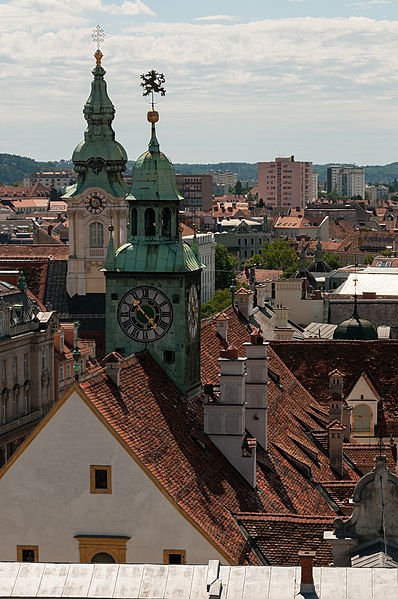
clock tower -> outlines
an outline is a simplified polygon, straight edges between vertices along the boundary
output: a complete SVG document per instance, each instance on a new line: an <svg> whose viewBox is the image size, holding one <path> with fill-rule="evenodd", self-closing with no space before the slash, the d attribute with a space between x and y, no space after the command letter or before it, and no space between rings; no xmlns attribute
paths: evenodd
<svg viewBox="0 0 398 599"><path fill-rule="evenodd" d="M151 124L151 136L148 151L140 156L134 166L132 187L127 199L129 215L128 242L114 251L113 239L110 244L104 268L106 279L106 352L117 351L125 355L147 350L151 354L185 395L192 396L200 390L200 369L199 365L200 337L200 286L202 265L199 258L198 245L194 243L192 247L182 241L178 216L181 197L176 186L174 167L168 158L160 150L155 128L159 115L153 110L148 113L148 119Z"/></svg>
<svg viewBox="0 0 398 599"><path fill-rule="evenodd" d="M84 139L75 149L72 158L77 174L77 184L68 188L63 198L68 202L69 236L69 252L67 282L67 291L70 297L94 294L105 294L105 278L100 269L104 263L109 240L109 224L113 225L116 246L122 245L126 240L127 206L125 200L128 190L121 176L126 167L127 157L125 150L115 139L115 134L112 128L115 112L114 107L107 93L106 83L104 79L105 71L101 64L103 55L98 48L95 54L96 65L93 71L94 78L91 88L91 93L84 107L83 113L87 123Z"/></svg>

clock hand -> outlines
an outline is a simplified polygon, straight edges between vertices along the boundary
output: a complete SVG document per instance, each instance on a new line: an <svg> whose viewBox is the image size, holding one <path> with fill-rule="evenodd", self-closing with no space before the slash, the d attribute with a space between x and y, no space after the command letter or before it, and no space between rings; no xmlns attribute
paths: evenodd
<svg viewBox="0 0 398 599"><path fill-rule="evenodd" d="M153 329L156 329L157 325L152 318L148 316L141 306L139 300L134 300L133 302L133 306L137 308L139 310L141 314L143 314L146 319Z"/></svg>

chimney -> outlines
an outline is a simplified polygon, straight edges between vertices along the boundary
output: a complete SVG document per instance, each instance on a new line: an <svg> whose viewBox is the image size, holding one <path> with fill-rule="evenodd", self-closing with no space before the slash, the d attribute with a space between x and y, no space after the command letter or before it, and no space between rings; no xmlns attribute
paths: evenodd
<svg viewBox="0 0 398 599"><path fill-rule="evenodd" d="M288 326L288 320L289 308L285 307L281 304L279 304L274 307L275 317L275 326L279 328L287 328Z"/></svg>
<svg viewBox="0 0 398 599"><path fill-rule="evenodd" d="M234 345L230 345L227 349L220 352L220 392L218 396L209 394L206 398L204 406L204 431L223 454L250 484L255 488L256 484L256 440L246 436L245 405L245 367L246 359L238 356L238 350Z"/></svg>
<svg viewBox="0 0 398 599"><path fill-rule="evenodd" d="M124 358L116 352L112 352L106 356L102 362L106 370L106 373L110 379L111 379L118 389L120 389L120 380L121 362Z"/></svg>
<svg viewBox="0 0 398 599"><path fill-rule="evenodd" d="M344 376L339 370L335 369L329 373L329 388L331 396L335 396L343 398L343 394Z"/></svg>
<svg viewBox="0 0 398 599"><path fill-rule="evenodd" d="M333 469L341 476L343 475L343 448L344 434L345 428L342 423L337 420L335 420L326 427L328 431L328 443L330 464Z"/></svg>
<svg viewBox="0 0 398 599"><path fill-rule="evenodd" d="M258 307L263 308L265 304L265 298L267 293L267 289L265 285L260 284L256 286L257 299L257 303Z"/></svg>
<svg viewBox="0 0 398 599"><path fill-rule="evenodd" d="M301 549L298 554L300 560L301 572L300 589L300 593L303 595L310 593L315 593L315 587L313 577L313 564L316 553L312 551Z"/></svg>
<svg viewBox="0 0 398 599"><path fill-rule="evenodd" d="M240 288L235 294L235 298L236 304L240 313L248 320L253 313L253 303L254 293L249 290L244 288Z"/></svg>
<svg viewBox="0 0 398 599"><path fill-rule="evenodd" d="M228 324L229 318L223 313L222 313L215 317L215 319L217 332L226 343L228 340Z"/></svg>
<svg viewBox="0 0 398 599"><path fill-rule="evenodd" d="M267 354L269 343L264 341L261 329L254 329L251 334L250 341L243 344L245 348L247 357L246 364L245 396L246 400L246 428L262 447L267 451L267 421L268 399L268 358Z"/></svg>
<svg viewBox="0 0 398 599"><path fill-rule="evenodd" d="M352 407L349 406L345 400L343 402L343 411L342 422L345 428L344 435L344 442L350 442L351 438L351 417Z"/></svg>
<svg viewBox="0 0 398 599"><path fill-rule="evenodd" d="M220 599L221 595L222 587L222 582L220 576L220 562L217 560L209 560L207 574L206 583L206 587L208 594L208 599Z"/></svg>
<svg viewBox="0 0 398 599"><path fill-rule="evenodd" d="M274 339L281 341L288 341L293 339L294 329L289 325L288 320L289 308L281 305L283 304L279 304L274 307L275 318L274 323Z"/></svg>

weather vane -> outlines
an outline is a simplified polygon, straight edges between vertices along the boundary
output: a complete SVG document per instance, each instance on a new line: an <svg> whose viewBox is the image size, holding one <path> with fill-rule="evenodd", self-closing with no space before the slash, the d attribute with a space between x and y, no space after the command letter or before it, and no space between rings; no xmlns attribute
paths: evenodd
<svg viewBox="0 0 398 599"><path fill-rule="evenodd" d="M155 102L154 98L155 98L154 94L158 92L161 96L165 96L167 90L164 88L165 78L163 73L159 73L154 70L150 70L149 72L140 76L140 78L142 81L140 85L144 89L143 94L144 97L151 96L152 111L154 111Z"/></svg>

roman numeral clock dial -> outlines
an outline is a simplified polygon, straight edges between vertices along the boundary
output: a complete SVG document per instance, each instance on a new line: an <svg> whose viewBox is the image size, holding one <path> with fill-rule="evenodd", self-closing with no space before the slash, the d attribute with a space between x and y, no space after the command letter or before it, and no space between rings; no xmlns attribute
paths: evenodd
<svg viewBox="0 0 398 599"><path fill-rule="evenodd" d="M172 323L173 318L172 305L166 296L160 291L155 288L144 286L131 289L121 300L118 309L118 319L119 325L126 335L136 341L146 343L155 341L165 335L168 331Z"/></svg>

